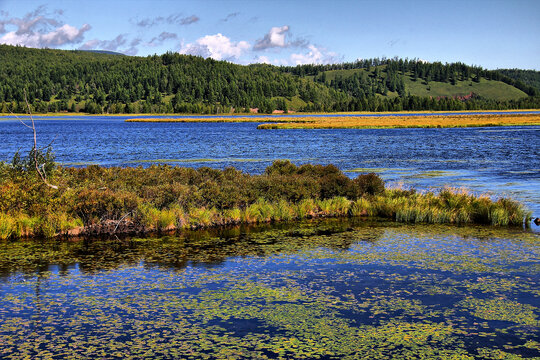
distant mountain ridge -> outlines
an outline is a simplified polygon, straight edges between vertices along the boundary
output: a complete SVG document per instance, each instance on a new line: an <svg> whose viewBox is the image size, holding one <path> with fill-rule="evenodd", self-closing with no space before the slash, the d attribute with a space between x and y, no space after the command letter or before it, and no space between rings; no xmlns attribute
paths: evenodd
<svg viewBox="0 0 540 360"><path fill-rule="evenodd" d="M431 63L413 59L372 59L334 65L303 65L292 67L280 67L264 64L241 65L193 56L173 53L143 57L130 56L104 51L74 51L27 48L0 44L0 112L26 112L25 92L34 112L41 113L62 111L96 113L211 113L250 112L251 108L267 114L276 111L390 111L413 110L454 110L540 108L539 90L516 78L497 72L458 63L449 64Z"/></svg>

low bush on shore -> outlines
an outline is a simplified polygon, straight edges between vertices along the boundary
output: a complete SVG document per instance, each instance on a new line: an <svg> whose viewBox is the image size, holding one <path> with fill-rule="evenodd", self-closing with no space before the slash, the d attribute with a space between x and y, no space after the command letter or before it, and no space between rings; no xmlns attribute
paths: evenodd
<svg viewBox="0 0 540 360"><path fill-rule="evenodd" d="M215 226L231 224L282 221L313 217L366 216L390 218L400 222L511 225L521 225L528 214L519 203L509 199L492 200L486 196L475 196L460 190L445 189L437 193L420 193L398 189L387 189L379 176L373 173L360 175L354 179L349 178L333 165L308 165L297 166L288 161L276 161L261 175L250 175L233 168L218 170L205 167L197 169L160 165L147 168L107 168L94 165L82 168L48 167L47 174L50 182L57 185L58 189L47 187L29 166L19 166L22 159L16 158L13 164L0 163L0 239L30 236L51 236L84 233L85 229L98 229L108 223L108 233L132 231L137 232ZM118 228L122 224L130 224L130 227Z"/></svg>

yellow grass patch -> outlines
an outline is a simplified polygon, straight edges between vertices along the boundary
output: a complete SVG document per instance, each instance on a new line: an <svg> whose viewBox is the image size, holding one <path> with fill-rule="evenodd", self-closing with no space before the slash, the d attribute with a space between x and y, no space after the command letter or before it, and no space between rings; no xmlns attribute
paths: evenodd
<svg viewBox="0 0 540 360"><path fill-rule="evenodd" d="M350 117L317 117L289 118L289 122L266 124L262 124L257 127L260 129L321 129L344 128L413 128L417 127L424 128L472 127L526 125L540 125L540 115L536 114L520 115L493 115L466 115L444 116L395 116L373 117L364 117L351 115ZM285 120L280 117L280 121Z"/></svg>

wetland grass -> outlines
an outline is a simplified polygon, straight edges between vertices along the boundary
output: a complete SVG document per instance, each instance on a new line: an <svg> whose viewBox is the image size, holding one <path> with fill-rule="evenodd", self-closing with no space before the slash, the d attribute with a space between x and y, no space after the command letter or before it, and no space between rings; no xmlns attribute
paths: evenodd
<svg viewBox="0 0 540 360"><path fill-rule="evenodd" d="M308 165L296 166L288 161L275 161L262 175L249 175L233 168L218 170L203 167L198 169L174 167L166 165L134 168L106 168L95 166L80 168L56 167L50 176L61 187L57 190L49 189L34 176L6 165L2 166L0 205L0 239L36 236L49 237L90 233L96 235L102 234L139 233L229 225L243 223L266 223L320 217L366 216L390 219L400 222L419 223L485 224L499 226L520 225L531 215L518 203L509 199L493 200L487 196L476 196L462 190L446 188L438 192L419 193L412 190L386 188L381 178L373 173L360 175L351 180L334 166Z"/></svg>

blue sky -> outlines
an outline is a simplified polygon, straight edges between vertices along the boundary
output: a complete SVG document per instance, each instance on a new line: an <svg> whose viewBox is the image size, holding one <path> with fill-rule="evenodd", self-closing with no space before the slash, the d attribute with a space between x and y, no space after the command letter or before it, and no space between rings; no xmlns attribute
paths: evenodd
<svg viewBox="0 0 540 360"><path fill-rule="evenodd" d="M429 61L454 62L458 61L491 69L506 68L540 69L540 0L444 1L433 0L401 1L318 1L201 0L197 1L141 0L67 1L0 0L0 43L66 49L95 49L115 51L131 55L145 56L170 51L203 56L242 64L265 62L280 65L292 65L304 63L333 63L373 57L400 57L417 58Z"/></svg>

